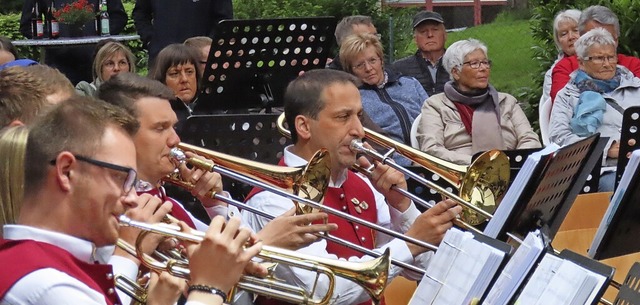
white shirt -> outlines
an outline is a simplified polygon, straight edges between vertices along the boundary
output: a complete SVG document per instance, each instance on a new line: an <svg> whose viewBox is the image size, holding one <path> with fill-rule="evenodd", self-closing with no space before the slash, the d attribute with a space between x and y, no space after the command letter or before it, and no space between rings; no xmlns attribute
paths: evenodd
<svg viewBox="0 0 640 305"><path fill-rule="evenodd" d="M40 304L44 305L63 304L106 304L105 295L91 288L82 282L65 273L52 268L46 268L37 270L26 275L15 283L0 302L0 304ZM112 264L114 274L121 274L135 279L138 269L136 264L126 258L108 255L113 252L113 247L96 248L94 244L88 241L64 234L22 225L4 225L4 239L13 240L29 239L57 246L69 252L79 260L91 263L97 261L103 264Z"/></svg>
<svg viewBox="0 0 640 305"><path fill-rule="evenodd" d="M378 225L392 229L398 232L405 233L420 214L414 204L403 213L386 204L384 196L375 190L368 179L358 176L366 182L374 194L378 215ZM404 241L393 238L383 233L378 232L376 238L377 243L375 252L383 253L386 248L391 249L391 257L396 260L417 266L421 268L425 268L432 254L429 252L413 258L408 247ZM341 277L336 277L334 292L330 304L355 304L366 301L369 297L365 290L355 283ZM280 215L293 207L293 201L267 191L263 191L250 198L247 204L273 215ZM306 288L306 291L311 291L315 282L316 273L296 268L292 268L279 264L276 270L276 276L291 284ZM331 259L339 259L336 255L328 253L326 249L327 243L325 239L320 240L298 251L303 253ZM255 231L259 231L270 220L246 211L242 211L243 223L248 225ZM308 162L289 151L290 146L284 149L284 162L289 166L301 166ZM328 280L325 276L321 276L318 281L315 297L319 298L323 297L328 288ZM420 278L415 273L403 271L403 268L391 265L389 276L389 280L394 278L402 272L406 276L414 278ZM347 177L347 172L336 181L330 181L330 187L340 187L345 181ZM360 257L350 257L348 261L357 262L371 261L373 257L364 255Z"/></svg>

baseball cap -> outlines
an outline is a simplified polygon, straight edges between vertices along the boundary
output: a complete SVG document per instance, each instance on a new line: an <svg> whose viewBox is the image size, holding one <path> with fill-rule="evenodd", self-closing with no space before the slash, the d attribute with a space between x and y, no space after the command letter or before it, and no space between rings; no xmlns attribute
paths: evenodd
<svg viewBox="0 0 640 305"><path fill-rule="evenodd" d="M439 23L444 23L444 21L442 17L439 13L430 11L421 11L414 16L413 21L413 28L414 28L424 21L431 20L435 21Z"/></svg>

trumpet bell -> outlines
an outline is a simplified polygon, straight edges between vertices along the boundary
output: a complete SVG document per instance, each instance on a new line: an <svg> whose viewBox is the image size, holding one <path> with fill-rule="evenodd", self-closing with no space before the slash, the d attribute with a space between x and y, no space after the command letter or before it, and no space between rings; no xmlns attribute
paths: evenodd
<svg viewBox="0 0 640 305"><path fill-rule="evenodd" d="M480 155L468 168L466 173L460 180L459 196L471 204L493 215L497 207L508 187L508 182L510 178L510 170L509 159L503 152L496 150L491 150ZM485 217L469 209L463 209L461 218L472 225L478 225L486 221Z"/></svg>

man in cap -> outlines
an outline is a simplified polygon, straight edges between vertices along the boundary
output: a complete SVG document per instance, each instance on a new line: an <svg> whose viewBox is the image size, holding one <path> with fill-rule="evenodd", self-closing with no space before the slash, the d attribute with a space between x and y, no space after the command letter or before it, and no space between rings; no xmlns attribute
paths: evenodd
<svg viewBox="0 0 640 305"><path fill-rule="evenodd" d="M414 77L420 82L429 96L443 92L445 83L450 79L449 72L442 66L442 58L445 52L446 31L443 18L439 13L430 11L421 11L414 16L413 23L414 38L418 48L415 54L398 60L394 62L392 68L402 74Z"/></svg>

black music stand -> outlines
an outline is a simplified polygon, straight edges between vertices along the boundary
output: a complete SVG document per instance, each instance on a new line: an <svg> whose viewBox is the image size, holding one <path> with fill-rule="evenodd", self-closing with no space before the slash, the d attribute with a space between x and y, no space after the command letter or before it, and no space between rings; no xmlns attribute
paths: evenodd
<svg viewBox="0 0 640 305"><path fill-rule="evenodd" d="M626 109L623 116L620 141L619 154L617 165L615 187L617 187L627 165L629 160L629 156L631 152L640 148L640 106L634 106Z"/></svg>
<svg viewBox="0 0 640 305"><path fill-rule="evenodd" d="M559 255L559 257L564 259L569 260L586 269L593 272L602 275L607 279L605 281L599 289L593 300L592 305L598 304L600 299L604 294L609 284L613 277L615 270L616 269L605 264L581 255L574 252L568 249L563 249Z"/></svg>
<svg viewBox="0 0 640 305"><path fill-rule="evenodd" d="M228 115L203 115L191 116L187 120L180 139L187 143L249 160L272 164L277 164L283 154L283 149L292 142L278 132L276 122L279 114L232 114ZM246 184L228 179L223 179L225 190L229 191L233 197L242 201L251 188Z"/></svg>
<svg viewBox="0 0 640 305"><path fill-rule="evenodd" d="M600 162L600 153L607 142L596 134L578 142L571 144L559 149L553 156L546 159L543 157L513 207L497 236L500 240L507 240L507 233L513 233L524 236L529 232L539 229L550 241L554 237L569 210L596 162Z"/></svg>
<svg viewBox="0 0 640 305"><path fill-rule="evenodd" d="M637 284L640 283L640 262L635 262L631 269L630 269L623 282L621 286L618 294L613 304L623 304L636 305L640 304L640 285Z"/></svg>
<svg viewBox="0 0 640 305"><path fill-rule="evenodd" d="M333 34L336 24L335 17L309 17L301 18L250 20L223 20L217 26L201 84L201 90L198 103L194 110L198 113L214 113L221 110L237 109L266 108L269 113L271 107L282 106L284 90L289 82L305 71L324 67L335 39Z"/></svg>

